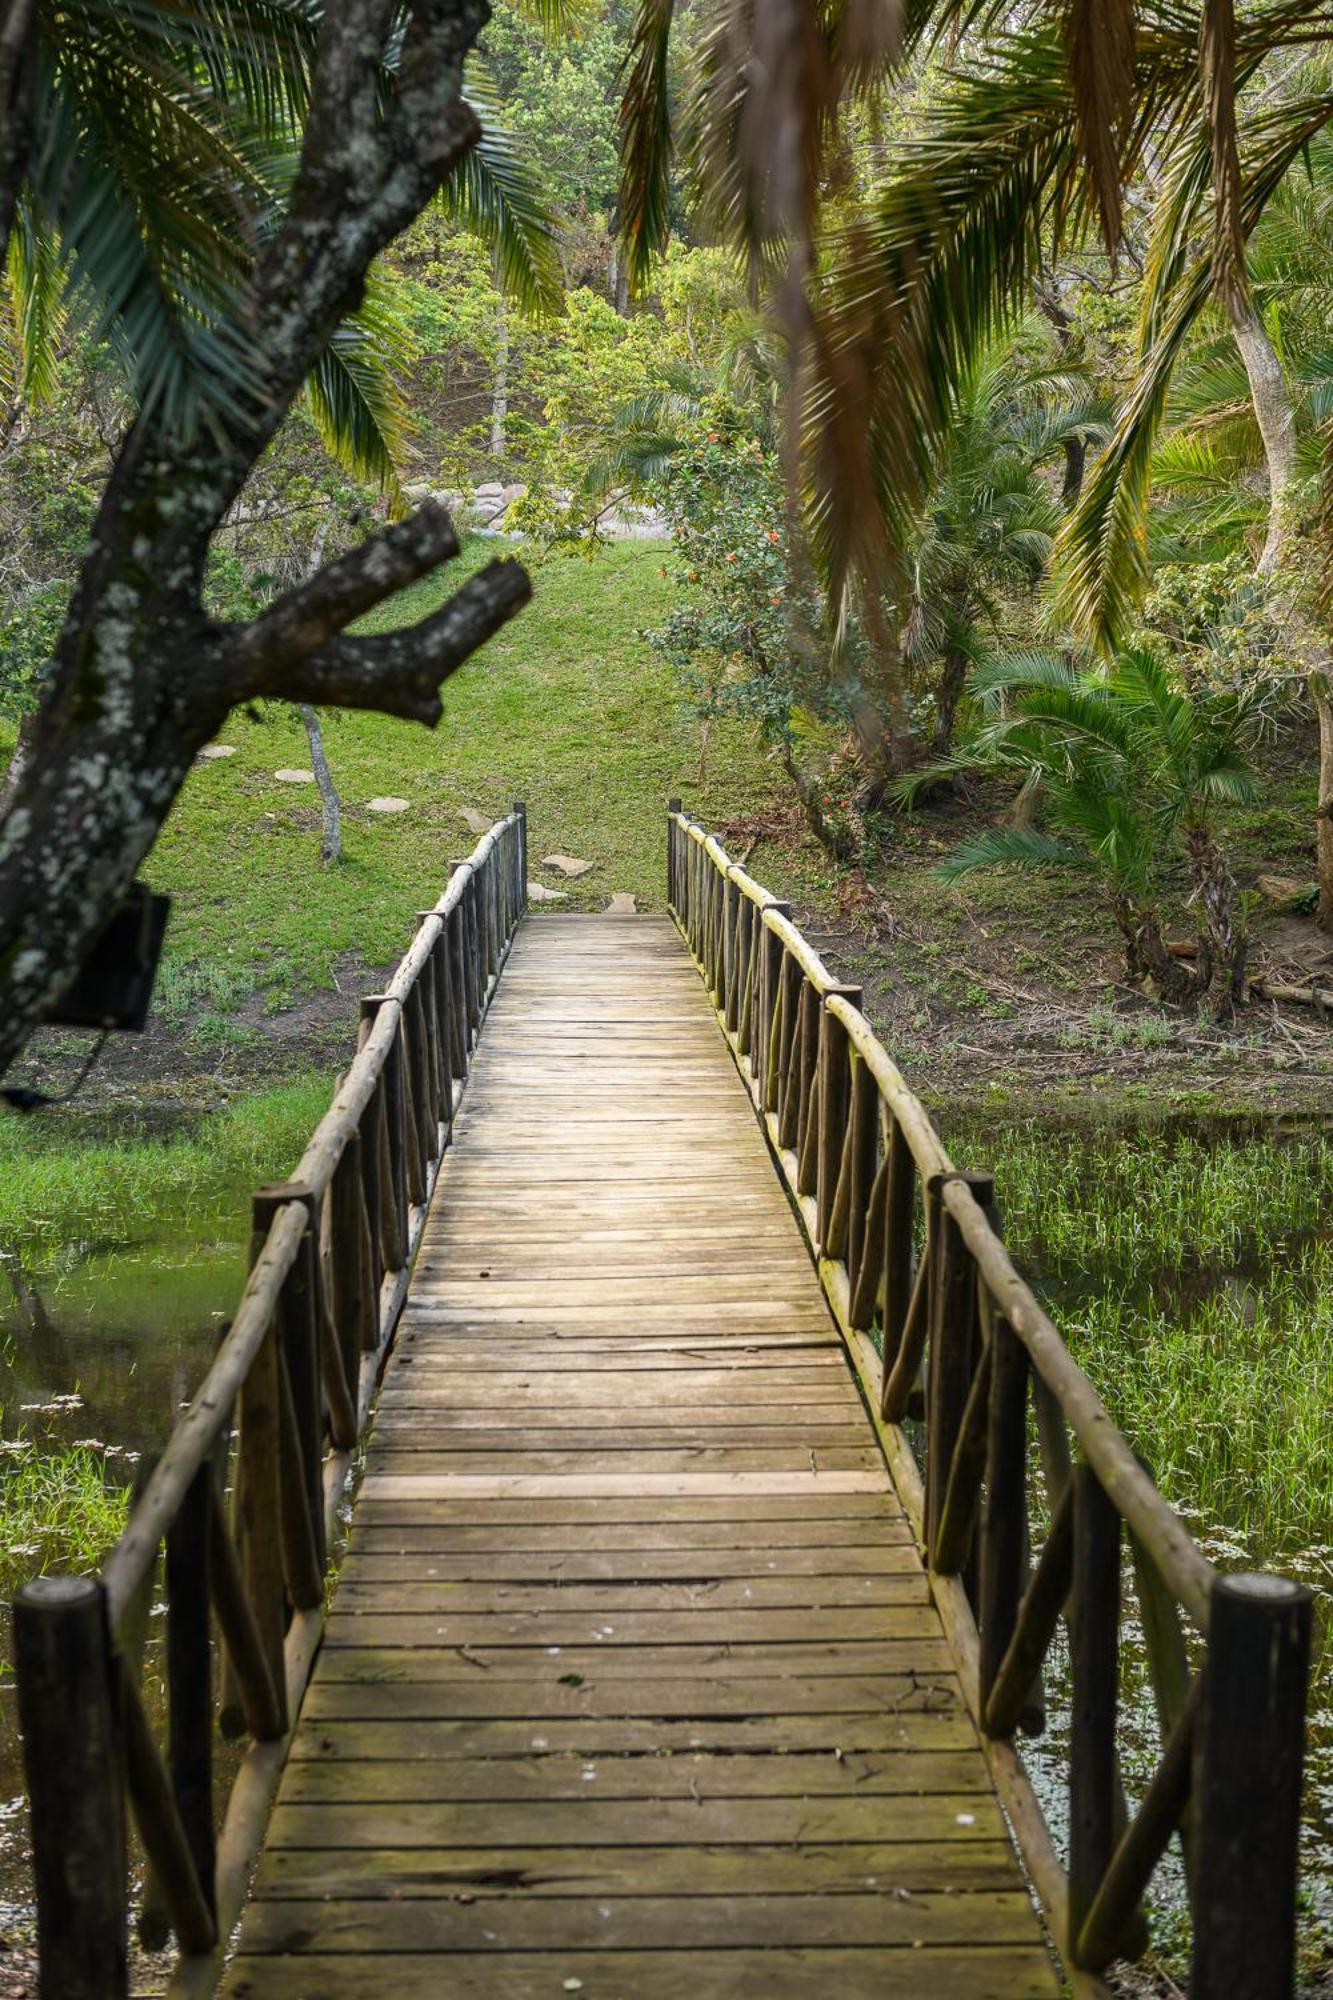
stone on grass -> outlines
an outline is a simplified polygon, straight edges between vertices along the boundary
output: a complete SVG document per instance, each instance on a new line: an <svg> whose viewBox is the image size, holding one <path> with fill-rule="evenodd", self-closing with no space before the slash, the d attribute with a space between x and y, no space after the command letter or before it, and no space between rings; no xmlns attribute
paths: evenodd
<svg viewBox="0 0 1333 2000"><path fill-rule="evenodd" d="M273 773L276 780L285 783L298 784L315 783L314 771L298 769L279 769Z"/></svg>
<svg viewBox="0 0 1333 2000"><path fill-rule="evenodd" d="M606 910L606 914L622 915L637 914L637 907L635 896L628 892L618 892L611 895Z"/></svg>
<svg viewBox="0 0 1333 2000"><path fill-rule="evenodd" d="M527 884L528 899L532 902L550 902L567 899L567 892L552 889L541 883L529 880Z"/></svg>
<svg viewBox="0 0 1333 2000"><path fill-rule="evenodd" d="M576 879L596 868L596 863L562 854L556 853L542 858L542 865L557 870L569 879Z"/></svg>
<svg viewBox="0 0 1333 2000"><path fill-rule="evenodd" d="M382 796L370 799L365 807L368 811L381 814L397 814L409 809L410 801L404 798L393 796Z"/></svg>
<svg viewBox="0 0 1333 2000"><path fill-rule="evenodd" d="M493 823L492 819L487 815L470 806L464 806L459 809L460 815L473 833L482 834L489 831Z"/></svg>
<svg viewBox="0 0 1333 2000"><path fill-rule="evenodd" d="M198 753L200 760L218 760L228 758L236 754L235 746L217 743L204 746Z"/></svg>

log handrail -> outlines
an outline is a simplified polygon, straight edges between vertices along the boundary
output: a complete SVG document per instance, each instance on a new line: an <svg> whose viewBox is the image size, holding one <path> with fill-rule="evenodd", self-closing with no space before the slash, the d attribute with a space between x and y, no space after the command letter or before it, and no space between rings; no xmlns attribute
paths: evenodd
<svg viewBox="0 0 1333 2000"><path fill-rule="evenodd" d="M958 1172L924 1109L862 1012L859 993L833 976L779 902L673 799L667 812L667 897L802 1219L823 1288L859 1376L900 1494L921 1542L931 1587L996 1784L1077 1994L1104 1995L1104 1967L1144 1949L1141 1897L1174 1832L1184 1838L1193 1928L1192 2000L1288 2000L1293 1984L1300 1788L1312 1593L1277 1575L1220 1575L1155 1485L1004 1248L991 1176ZM1127 1806L1116 1755L1122 1546L1132 1547L1163 1753L1136 1815ZM1072 1667L1069 1860L1062 1864L1012 1737L1044 1727L1041 1667L1061 1620L1070 1634ZM1030 1552L1029 1496L1039 1464L1050 1526L1039 1561ZM915 1418L925 1426L924 1476L904 1425Z"/></svg>
<svg viewBox="0 0 1333 2000"><path fill-rule="evenodd" d="M170 1993L201 1996L214 1990L323 1628L324 1580L344 1489L404 1298L422 1226L485 1013L526 902L526 813L521 803L487 832L451 876L384 992L362 1003L360 1046L289 1180L256 1193L249 1279L212 1364L136 1495L125 1526L95 1579L43 1578L17 1592L14 1609L20 1713L33 1826L42 1997L124 1996L129 1898L124 1827L129 1808L149 1863L139 1931L157 1949L174 1933L179 1955ZM144 1618L166 1544L168 1745L157 1744L138 1690ZM213 1625L222 1640L221 1729L250 1736L215 1844L212 1821ZM69 1886L79 1883L78 1923L70 1924Z"/></svg>

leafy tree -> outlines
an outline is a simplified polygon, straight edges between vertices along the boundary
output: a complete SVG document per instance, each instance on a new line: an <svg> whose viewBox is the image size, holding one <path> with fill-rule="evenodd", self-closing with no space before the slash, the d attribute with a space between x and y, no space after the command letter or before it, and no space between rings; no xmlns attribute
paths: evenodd
<svg viewBox="0 0 1333 2000"><path fill-rule="evenodd" d="M1244 995L1247 930L1236 886L1219 840L1218 809L1251 799L1256 784L1248 755L1254 732L1254 707L1248 696L1186 691L1155 652L1143 645L1119 653L1108 675L1081 670L1060 656L1030 655L991 664L974 677L974 692L994 711L976 726L948 768L978 768L1014 776L1028 789L1041 788L1043 827L992 827L956 850L940 871L950 881L984 867L1072 867L1099 879L1124 946L1127 975L1136 983L1148 978L1168 1000L1206 1004L1222 1019ZM1192 967L1171 954L1163 937L1161 909L1173 870L1184 864L1199 922L1197 957ZM918 773L907 789L926 781Z"/></svg>

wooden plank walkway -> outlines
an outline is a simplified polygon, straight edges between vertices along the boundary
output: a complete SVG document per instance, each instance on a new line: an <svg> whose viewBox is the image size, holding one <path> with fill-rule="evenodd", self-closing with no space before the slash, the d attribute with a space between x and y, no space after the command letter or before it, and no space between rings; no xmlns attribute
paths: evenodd
<svg viewBox="0 0 1333 2000"><path fill-rule="evenodd" d="M688 955L666 919L573 917L525 922L492 1006L379 1401L347 1556L225 1991L236 2000L343 2000L362 1995L459 2000L667 2000L834 1995L840 2000L1035 2000L1059 1991L906 1524L778 1176Z"/></svg>

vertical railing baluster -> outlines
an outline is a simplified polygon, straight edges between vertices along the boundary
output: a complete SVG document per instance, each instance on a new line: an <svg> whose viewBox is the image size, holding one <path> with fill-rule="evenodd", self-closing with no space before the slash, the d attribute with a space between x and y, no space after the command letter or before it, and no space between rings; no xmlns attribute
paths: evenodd
<svg viewBox="0 0 1333 2000"><path fill-rule="evenodd" d="M976 1271L958 1225L942 1200L939 1209L939 1240L934 1261L928 1343L928 1430L926 1480L926 1516L927 1546L932 1564L935 1560L948 1481L970 1391L978 1347ZM941 1188L946 1179L965 1181L984 1208L993 1202L993 1178L983 1174L937 1176Z"/></svg>
<svg viewBox="0 0 1333 2000"><path fill-rule="evenodd" d="M848 1308L853 1327L868 1328L874 1315L873 1293L868 1308L861 1308L861 1275L867 1249L875 1249L873 1240L882 1221L882 1196L877 1196L878 1140L878 1090L868 1063L853 1050L851 1054L850 1102L846 1162L847 1188L844 1198L835 1198L831 1254L845 1259L848 1275ZM882 1250L875 1258L876 1265L882 1260Z"/></svg>
<svg viewBox="0 0 1333 2000"><path fill-rule="evenodd" d="M281 1544L275 1528L281 1517L279 1373L276 1329L271 1324L246 1375L239 1398L239 1436L235 1501L237 1532L244 1584L273 1688L280 1734L286 1732L288 1720L284 1655L285 1593Z"/></svg>
<svg viewBox="0 0 1333 2000"><path fill-rule="evenodd" d="M215 1503L212 1463L207 1461L196 1474L166 1538L166 1658L168 1701L168 1754L171 1783L183 1832L208 1911L216 1919L212 1737L213 1719L213 1671L210 1612L211 1512Z"/></svg>
<svg viewBox="0 0 1333 2000"><path fill-rule="evenodd" d="M819 1005L818 1024L818 1100L813 1112L817 1123L815 1146L816 1237L821 1254L827 1255L828 1237L851 1108L851 1077L849 1039L844 1025L829 1011L828 1000L835 995L859 1010L864 996L859 986L839 985L826 990Z"/></svg>
<svg viewBox="0 0 1333 2000"><path fill-rule="evenodd" d="M1027 1406L1030 1365L1027 1349L998 1313L992 1321L993 1350L988 1425L986 1492L981 1539L979 1626L979 1682L983 1710L1016 1626L1018 1609L1028 1572L1027 1439Z"/></svg>
<svg viewBox="0 0 1333 2000"><path fill-rule="evenodd" d="M1108 1867L1116 1838L1116 1769L1115 1736L1118 1689L1121 1518L1090 1466L1080 1462L1073 1468L1074 1501L1073 1613L1070 1635L1071 1663L1069 1893L1069 1936L1076 1940Z"/></svg>

